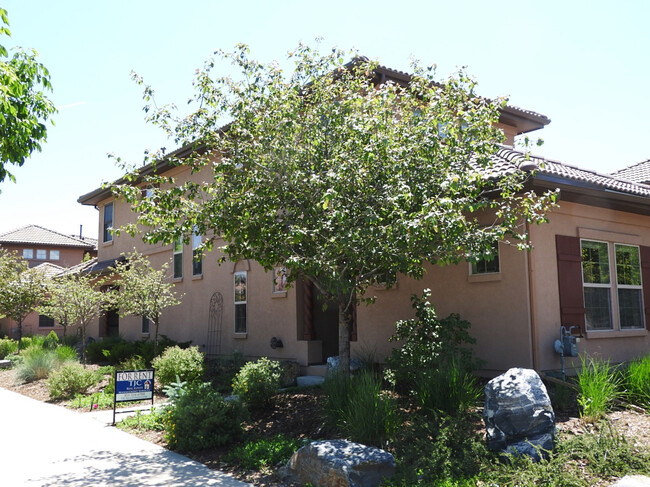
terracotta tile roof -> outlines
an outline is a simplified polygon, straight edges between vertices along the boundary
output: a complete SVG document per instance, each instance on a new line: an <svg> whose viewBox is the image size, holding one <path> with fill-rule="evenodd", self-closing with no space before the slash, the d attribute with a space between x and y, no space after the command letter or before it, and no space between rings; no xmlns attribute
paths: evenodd
<svg viewBox="0 0 650 487"><path fill-rule="evenodd" d="M57 265L47 262L45 262L36 266L32 268L34 271L39 272L43 274L47 277L52 277L62 273L66 270L66 269Z"/></svg>
<svg viewBox="0 0 650 487"><path fill-rule="evenodd" d="M89 239L66 235L35 225L29 225L1 234L0 235L0 245L5 244L36 244L65 247L79 247L83 248L94 249L97 243L96 239Z"/></svg>
<svg viewBox="0 0 650 487"><path fill-rule="evenodd" d="M535 177L550 177L555 179L578 183L597 189L634 195L650 198L650 185L648 185L622 178L616 175L601 174L594 171L573 166L537 156L531 155L527 161L523 152L507 147L502 147L492 156L493 166L488 172L488 177L496 177L503 175L511 174L519 169L524 162L532 162L539 168Z"/></svg>
<svg viewBox="0 0 650 487"><path fill-rule="evenodd" d="M613 176L620 178L626 179L633 182L646 184L650 183L650 159L649 159L633 165L612 173Z"/></svg>

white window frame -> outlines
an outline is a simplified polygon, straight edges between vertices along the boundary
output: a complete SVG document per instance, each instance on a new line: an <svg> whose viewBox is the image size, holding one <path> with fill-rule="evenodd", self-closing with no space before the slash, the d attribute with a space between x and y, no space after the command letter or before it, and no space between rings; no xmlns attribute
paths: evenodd
<svg viewBox="0 0 650 487"><path fill-rule="evenodd" d="M498 241L494 247L496 253L494 259L490 260L483 258L480 259L475 262L469 262L469 272L471 276L476 276L495 275L500 274L501 270L500 249ZM487 265L495 261L496 259L497 267L497 271L483 271L478 268L479 263L484 263Z"/></svg>
<svg viewBox="0 0 650 487"><path fill-rule="evenodd" d="M203 275L203 258L202 253L197 250L202 244L202 236L194 229L192 237L192 276L199 276Z"/></svg>
<svg viewBox="0 0 650 487"><path fill-rule="evenodd" d="M609 299L609 314L610 328L590 328L585 314L585 327L586 331L591 333L645 330L645 321L643 287L642 284L643 280L640 256L640 248L638 245L619 242L613 242L590 238L580 238L580 244L581 254L583 247L583 242L593 242L606 244L607 250L609 281L608 283L585 283L584 259L581 266L582 270L581 274L583 289L583 299L586 307L586 300L584 296L584 292L585 288L593 288L608 289ZM616 259L616 246L635 247L639 254L639 274L641 284L637 285L618 284L618 265ZM621 327L621 316L619 302L619 289L632 289L640 291L640 310L641 325L638 327Z"/></svg>
<svg viewBox="0 0 650 487"><path fill-rule="evenodd" d="M241 335L247 333L247 309L248 287L248 282L247 271L236 271L233 276L234 306L234 333ZM240 280L243 275L244 289L244 300L238 299L237 286L238 276ZM244 311L243 316L243 327L238 326L238 315L237 311L238 307L242 307Z"/></svg>
<svg viewBox="0 0 650 487"><path fill-rule="evenodd" d="M47 260L47 250L45 249L37 249L36 252L36 259L39 260Z"/></svg>
<svg viewBox="0 0 650 487"><path fill-rule="evenodd" d="M60 260L60 251L58 250L50 250L49 252L50 260L56 260L56 261Z"/></svg>
<svg viewBox="0 0 650 487"><path fill-rule="evenodd" d="M182 279L183 275L183 242L182 237L180 237L174 241L172 249L173 253L172 265L173 279ZM177 274L176 270L176 266L177 258L179 259L179 273Z"/></svg>
<svg viewBox="0 0 650 487"><path fill-rule="evenodd" d="M27 259L27 260L35 258L34 257L34 253L33 249L23 249L23 251L22 255L23 259Z"/></svg>

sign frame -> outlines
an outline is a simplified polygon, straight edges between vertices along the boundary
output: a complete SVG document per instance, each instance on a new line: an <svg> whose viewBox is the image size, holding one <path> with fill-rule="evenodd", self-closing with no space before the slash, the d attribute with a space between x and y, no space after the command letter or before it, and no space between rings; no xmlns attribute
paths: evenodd
<svg viewBox="0 0 650 487"><path fill-rule="evenodd" d="M115 370L114 379L115 388L114 390L113 413L113 425L115 425L116 409L117 402L132 402L139 401L150 400L153 407L154 398L155 370L152 368L147 369L131 370ZM128 410L123 412L132 412L135 410Z"/></svg>

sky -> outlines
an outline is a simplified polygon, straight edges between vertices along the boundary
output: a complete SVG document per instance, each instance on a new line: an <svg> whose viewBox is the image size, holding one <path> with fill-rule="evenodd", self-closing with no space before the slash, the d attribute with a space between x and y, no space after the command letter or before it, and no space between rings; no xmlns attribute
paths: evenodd
<svg viewBox="0 0 650 487"><path fill-rule="evenodd" d="M22 167L9 166L18 181L0 183L0 234L31 223L63 233L97 237L98 210L77 204L78 197L122 176L109 152L138 166L146 149L175 148L159 129L146 123L140 87L130 77L133 70L155 89L158 104L184 105L191 95L194 73L218 49L230 50L238 43L249 44L253 59L286 62L286 53L302 42L313 45L322 36L321 46L354 49L390 68L408 71L411 58L437 66L437 74L442 80L462 66L478 81L478 92L486 97L508 96L511 104L546 115L552 122L545 128L532 134L545 140L535 154L605 174L650 158L647 132L650 101L647 88L650 81L650 2L642 0L592 1L461 0L383 1L330 0L326 2L300 1L114 0L110 2L26 0L2 0L0 6L8 11L12 36L0 40L5 47L21 46L37 49L40 61L49 69L54 90L49 97L59 109L41 152L33 154Z"/></svg>

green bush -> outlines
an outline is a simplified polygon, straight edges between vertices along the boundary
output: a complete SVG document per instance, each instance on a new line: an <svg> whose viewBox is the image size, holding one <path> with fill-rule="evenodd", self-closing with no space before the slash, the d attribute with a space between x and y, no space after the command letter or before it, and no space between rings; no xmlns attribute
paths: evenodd
<svg viewBox="0 0 650 487"><path fill-rule="evenodd" d="M112 409L114 404L114 397L113 392L106 392L106 390L103 392L91 395L78 394L69 402L69 407L81 409L89 409L96 405L98 409Z"/></svg>
<svg viewBox="0 0 650 487"><path fill-rule="evenodd" d="M5 359L9 355L17 353L18 349L18 342L9 338L0 339L0 359Z"/></svg>
<svg viewBox="0 0 650 487"><path fill-rule="evenodd" d="M142 356L138 355L133 356L128 358L120 362L117 366L117 370L141 370L146 368L145 360Z"/></svg>
<svg viewBox="0 0 650 487"><path fill-rule="evenodd" d="M282 368L279 362L263 357L254 362L248 362L242 367L233 380L233 393L250 408L254 409L263 407L269 404L270 400L277 392L279 387L282 374Z"/></svg>
<svg viewBox="0 0 650 487"><path fill-rule="evenodd" d="M120 429L140 432L145 431L164 431L164 426L163 422L164 408L163 410L152 408L151 412L145 413L137 411L135 416L130 416L125 418L116 425Z"/></svg>
<svg viewBox="0 0 650 487"><path fill-rule="evenodd" d="M47 378L52 371L61 364L54 351L41 348L37 345L32 345L21 353L23 359L22 363L17 366L16 371L16 381L19 383L26 383Z"/></svg>
<svg viewBox="0 0 650 487"><path fill-rule="evenodd" d="M421 297L412 294L412 306L415 310L416 318L396 323L396 334L389 340L403 342L402 346L393 350L387 360L388 364L394 375L398 386L404 390L409 390L419 377L454 361L468 371L473 371L481 366L481 362L475 359L470 345L475 343L475 339L469 335L468 330L471 326L469 322L461 319L458 314L451 314L442 320L438 318L434 308L428 300L431 294L430 289L424 289Z"/></svg>
<svg viewBox="0 0 650 487"><path fill-rule="evenodd" d="M323 386L328 399L325 404L327 425L334 428L353 441L374 446L385 447L387 441L399 426L396 402L386 393L382 391L381 380L370 371L365 371L352 377L341 374L334 374L327 378Z"/></svg>
<svg viewBox="0 0 650 487"><path fill-rule="evenodd" d="M204 363L204 357L197 346L183 349L178 346L173 346L165 350L162 355L155 358L152 362L155 372L157 387L161 388L177 380L177 376L181 380L189 383L198 381L203 377Z"/></svg>
<svg viewBox="0 0 650 487"><path fill-rule="evenodd" d="M620 388L621 380L620 375L610 363L601 359L589 358L584 355L581 358L581 368L578 374L578 379L579 391L577 400L581 411L580 413L582 417L589 421L595 421L603 417L613 404L614 400L621 396Z"/></svg>
<svg viewBox="0 0 650 487"><path fill-rule="evenodd" d="M283 434L279 434L269 439L260 439L248 442L244 445L236 447L226 457L226 461L250 470L259 470L272 468L280 463L284 464L288 461L295 451L311 441L285 437Z"/></svg>
<svg viewBox="0 0 650 487"><path fill-rule="evenodd" d="M51 399L66 399L74 397L77 394L85 394L88 389L100 381L100 376L94 372L85 368L84 366L78 363L68 362L52 372L49 377L48 382L48 387Z"/></svg>
<svg viewBox="0 0 650 487"><path fill-rule="evenodd" d="M241 424L245 417L245 412L239 401L227 401L207 383L193 383L187 385L173 403L165 409L162 419L165 431L165 437L171 449L186 451L197 451L208 448L229 444L239 439L243 432Z"/></svg>
<svg viewBox="0 0 650 487"><path fill-rule="evenodd" d="M630 401L643 407L650 408L650 355L631 362L625 374L625 382L627 394Z"/></svg>
<svg viewBox="0 0 650 487"><path fill-rule="evenodd" d="M482 391L474 375L459 365L454 359L450 363L443 363L440 368L415 379L414 397L425 412L440 411L449 414L461 413L474 406L482 396Z"/></svg>
<svg viewBox="0 0 650 487"><path fill-rule="evenodd" d="M57 347L54 351L55 355L60 363L70 362L75 362L79 360L79 357L76 350L70 346L62 345Z"/></svg>
<svg viewBox="0 0 650 487"><path fill-rule="evenodd" d="M51 330L45 338L43 344L43 348L51 350L55 349L59 344L60 343L58 335L53 331L52 332Z"/></svg>

